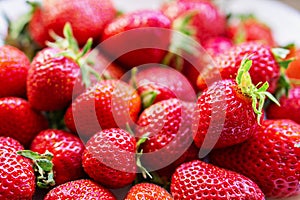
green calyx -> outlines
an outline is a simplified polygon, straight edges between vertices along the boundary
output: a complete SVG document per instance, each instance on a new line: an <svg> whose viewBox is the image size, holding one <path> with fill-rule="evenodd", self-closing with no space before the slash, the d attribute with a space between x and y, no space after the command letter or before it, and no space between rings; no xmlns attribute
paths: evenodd
<svg viewBox="0 0 300 200"><path fill-rule="evenodd" d="M40 188L48 188L55 185L53 169L53 163L51 162L53 157L53 154L48 151L47 151L43 154L39 154L35 152L28 150L21 150L23 151L18 151L17 154L23 156L32 160L33 162L33 167L36 175L37 185Z"/></svg>
<svg viewBox="0 0 300 200"><path fill-rule="evenodd" d="M136 145L137 152L136 153L136 164L139 169L140 170L143 177L145 180L148 176L151 180L152 178L152 176L142 164L141 159L142 154L143 156L143 149L140 150L140 146L147 141L149 137L149 133L144 134L137 142Z"/></svg>
<svg viewBox="0 0 300 200"><path fill-rule="evenodd" d="M149 90L151 91L146 91L141 94L142 102L144 108L147 108L151 106L154 102L158 94L158 92L154 90Z"/></svg>
<svg viewBox="0 0 300 200"><path fill-rule="evenodd" d="M267 97L272 101L278 105L280 105L276 98L270 93L266 90L270 87L269 86L268 82L263 83L265 84L260 83L256 85L253 84L251 78L249 71L252 65L252 60L249 59L250 55L249 57L246 57L242 60L241 65L238 71L236 79L236 83L237 83L240 89L243 94L249 96L252 100L252 107L257 117L258 124L260 124L260 121L262 116L262 112L264 104L266 97Z"/></svg>
<svg viewBox="0 0 300 200"><path fill-rule="evenodd" d="M294 145L294 147L299 148L300 148L300 143L298 143Z"/></svg>
<svg viewBox="0 0 300 200"><path fill-rule="evenodd" d="M68 57L72 59L77 62L77 63L80 67L82 75L82 79L87 89L91 84L90 77L91 74L95 76L98 80L100 80L100 76L92 67L89 61L86 56L89 51L91 50L93 41L90 37L82 49L80 49L78 44L75 38L74 37L72 29L70 23L66 23L63 30L63 34L64 38L54 33L53 31L49 33L51 36L55 41L53 42L47 42L47 46L54 48L57 48L62 50L63 51L56 56L63 56Z"/></svg>

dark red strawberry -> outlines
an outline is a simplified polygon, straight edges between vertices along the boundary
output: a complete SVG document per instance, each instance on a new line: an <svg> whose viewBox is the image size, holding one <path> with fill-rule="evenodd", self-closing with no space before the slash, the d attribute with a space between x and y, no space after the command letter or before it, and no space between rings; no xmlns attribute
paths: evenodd
<svg viewBox="0 0 300 200"><path fill-rule="evenodd" d="M118 59L121 64L130 69L143 64L152 63L160 63L164 56L168 47L170 40L170 32L164 29L171 29L171 23L169 19L159 11L149 10L141 10L125 14L116 19L106 26L102 37L104 50L106 52L110 55ZM105 40L110 38L110 40L106 41Z"/></svg>
<svg viewBox="0 0 300 200"><path fill-rule="evenodd" d="M16 96L21 97L25 97L26 93L26 79L30 63L28 59L25 54L13 46L5 45L1 47L0 48L0 97Z"/></svg>
<svg viewBox="0 0 300 200"><path fill-rule="evenodd" d="M108 200L116 200L115 196L108 190L100 185L90 180L81 179L81 180L72 181L58 186L49 191L49 193L45 196L44 200L48 200L67 199L87 199Z"/></svg>
<svg viewBox="0 0 300 200"><path fill-rule="evenodd" d="M15 97L5 97L0 99L0 136L11 137L19 141L22 145L28 146L36 135L41 131L48 127L48 123L45 117L41 114L32 109L27 101L23 99Z"/></svg>
<svg viewBox="0 0 300 200"><path fill-rule="evenodd" d="M243 174L257 183L267 197L280 198L291 196L299 192L300 187L299 183L300 179L300 166L299 162L300 156L300 150L299 146L300 140L300 125L288 120L265 120L257 130L256 134L252 138L241 144L223 149L213 151L210 157L212 162L217 165Z"/></svg>
<svg viewBox="0 0 300 200"><path fill-rule="evenodd" d="M232 40L226 37L218 36L220 37L214 37L207 40L203 42L203 46L206 51L211 55L213 56L217 56L217 55L221 54L226 51L232 47L233 47L233 43Z"/></svg>
<svg viewBox="0 0 300 200"><path fill-rule="evenodd" d="M253 65L250 71L250 74L255 85L262 82L263 83L267 81L270 85L269 90L271 93L275 91L280 75L280 65L276 62L276 58L272 52L272 50L269 46L256 42L251 42L249 43L244 43L233 47L216 57L216 65L211 65L203 70L198 78L197 83L200 90L204 90L207 86L205 81L209 81L219 73L223 79L232 79L236 78L237 72L240 66L242 61L245 56L250 56L252 61L253 61Z"/></svg>
<svg viewBox="0 0 300 200"><path fill-rule="evenodd" d="M221 200L232 199L238 200L243 199L264 200L264 195L257 185L252 181L248 178L237 173L223 169L217 167L203 162L198 160L194 161L183 164L177 168L175 173L173 175L171 183L171 193L175 200L184 199L217 199Z"/></svg>
<svg viewBox="0 0 300 200"><path fill-rule="evenodd" d="M157 185L149 183L140 183L136 185L135 185L131 188L127 194L127 195L124 200L134 200L139 199L156 200L160 199L165 200L173 200L173 197L163 188Z"/></svg>
<svg viewBox="0 0 300 200"><path fill-rule="evenodd" d="M135 90L125 82L116 80L106 80L98 83L87 91L76 98L68 109L65 115L65 122L68 128L73 132L77 132L83 137L87 139L102 129L122 127L125 128L127 124L131 125L136 122L141 108L141 102L140 98Z"/></svg>
<svg viewBox="0 0 300 200"><path fill-rule="evenodd" d="M80 139L76 136L67 132L60 130L53 130L49 129L41 132L35 137L31 144L30 149L31 150L40 154L43 154L47 151L53 154L52 162L54 166L53 170L54 172L54 176L55 184L58 185L83 177L84 173L82 166L82 155L85 147L84 146Z"/></svg>
<svg viewBox="0 0 300 200"><path fill-rule="evenodd" d="M262 110L266 96L278 104L275 98L265 90L269 89L267 81L258 88L252 83L249 71L253 62L247 58L243 60L237 76L236 80L229 79L217 81L213 84L199 96L197 109L194 115L199 116L198 130L194 140L196 145L205 149L220 148L240 143L250 138L255 134L256 128L262 117Z"/></svg>
<svg viewBox="0 0 300 200"><path fill-rule="evenodd" d="M135 138L126 131L118 128L113 128L111 129L106 129L97 133L88 141L86 145L86 149L83 155L83 166L86 173L93 179L103 185L110 188L121 188L133 182L136 176L136 164L135 160L136 144Z"/></svg>
<svg viewBox="0 0 300 200"><path fill-rule="evenodd" d="M0 158L1 162L0 169L0 199L6 200L11 199L21 199L28 200L32 199L33 195L35 191L35 178L33 169L30 160L16 154L17 150L23 150L23 147L16 141L10 138L6 138L2 137L0 139Z"/></svg>
<svg viewBox="0 0 300 200"><path fill-rule="evenodd" d="M89 38L96 40L101 36L104 29L105 25L109 22L115 17L116 11L111 0L104 0L100 2L96 0L63 1L57 0L50 1L46 0L43 0L39 9L36 10L30 23L29 24L29 30L32 37L36 42L42 46L46 46L45 45L46 40L51 41L52 39L49 34L50 31L53 31L57 34L63 36L63 28L68 21L72 26L74 31L74 35L78 42L81 47L86 43ZM80 16L77 14L80 13Z"/></svg>

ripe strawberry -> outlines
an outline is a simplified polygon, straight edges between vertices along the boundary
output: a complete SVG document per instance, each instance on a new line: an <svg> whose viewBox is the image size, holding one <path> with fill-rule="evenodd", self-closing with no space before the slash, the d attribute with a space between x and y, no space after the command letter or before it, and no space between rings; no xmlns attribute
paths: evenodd
<svg viewBox="0 0 300 200"><path fill-rule="evenodd" d="M30 160L24 158L16 153L17 150L21 150L24 148L17 142L10 138L0 137L0 158L1 162L0 169L0 199L6 200L11 199L21 199L28 200L32 199L35 189L35 179L34 172Z"/></svg>
<svg viewBox="0 0 300 200"><path fill-rule="evenodd" d="M45 46L45 42L52 39L49 34L49 31L53 31L57 34L62 36L64 26L68 21L72 26L74 31L74 35L78 42L81 47L86 43L89 38L96 40L100 37L104 29L104 26L109 22L115 17L116 11L111 0L104 0L100 2L96 0L88 0L68 1L54 0L50 1L46 0L43 0L40 8L36 10L36 13L34 13L33 18L29 24L29 31L32 37L36 42L42 46ZM78 13L81 13L79 18Z"/></svg>
<svg viewBox="0 0 300 200"><path fill-rule="evenodd" d="M49 129L41 132L35 137L31 144L30 149L31 150L40 154L44 154L47 150L48 151L53 154L52 162L54 166L53 170L54 172L54 176L55 184L58 185L83 177L84 174L82 166L82 156L84 149L84 145L78 137L67 132L59 130L53 130Z"/></svg>
<svg viewBox="0 0 300 200"><path fill-rule="evenodd" d="M214 37L207 40L203 42L203 46L204 48L210 55L215 56L216 56L223 53L232 47L233 47L233 42L229 38L220 36L218 37Z"/></svg>
<svg viewBox="0 0 300 200"><path fill-rule="evenodd" d="M141 102L140 98L135 90L125 82L116 80L104 80L106 81L101 81L81 95L76 98L68 109L65 115L65 122L67 127L73 132L79 133L81 137L89 139L94 134L102 129L122 127L125 128L128 123L130 125L137 120L141 107Z"/></svg>
<svg viewBox="0 0 300 200"><path fill-rule="evenodd" d="M202 147L208 149L213 148L220 148L240 143L250 138L255 134L256 128L261 119L262 113L262 109L266 96L278 104L275 98L271 94L266 91L268 88L268 84L266 81L259 89L253 84L249 73L252 63L247 57L242 63L235 81L230 79L217 81L213 84L199 96L197 109L195 113L199 118L198 130L194 138L194 142L199 148Z"/></svg>
<svg viewBox="0 0 300 200"><path fill-rule="evenodd" d="M173 175L171 183L171 193L175 200L184 199L218 199L222 200L231 199L237 199L235 200L243 199L264 200L264 195L257 185L252 181L248 178L237 173L223 169L217 167L203 162L198 160L194 161L183 164L177 168L175 173Z"/></svg>
<svg viewBox="0 0 300 200"><path fill-rule="evenodd" d="M21 97L25 97L26 93L26 79L30 63L28 59L25 54L13 46L5 45L1 47L0 48L0 97L16 96Z"/></svg>
<svg viewBox="0 0 300 200"><path fill-rule="evenodd" d="M118 128L114 128L110 129L106 129L95 134L86 144L86 149L83 155L83 166L86 173L93 179L103 185L110 188L121 188L133 182L136 176L136 165L135 161L136 143L135 138L126 131Z"/></svg>
<svg viewBox="0 0 300 200"><path fill-rule="evenodd" d="M136 185L135 185L131 188L127 194L127 195L124 200L133 200L140 199L155 200L159 199L168 200L173 200L173 197L163 188L157 185L149 183L140 183Z"/></svg>
<svg viewBox="0 0 300 200"><path fill-rule="evenodd" d="M45 197L44 200L48 200L67 199L88 199L109 200L116 200L116 199L112 193L108 190L100 185L90 180L81 179L81 180L72 181L58 186L54 188L50 191L48 193Z"/></svg>
<svg viewBox="0 0 300 200"><path fill-rule="evenodd" d="M257 130L256 134L252 138L241 144L223 149L213 151L210 157L212 162L217 165L232 170L239 172L248 177L257 183L267 197L280 198L291 196L299 192L300 187L299 183L300 179L300 163L299 165L300 153L299 143L300 141L300 125L288 120L265 120Z"/></svg>
<svg viewBox="0 0 300 200"><path fill-rule="evenodd" d="M16 97L5 97L0 99L0 136L11 137L19 141L22 145L28 146L34 137L42 130L48 128L48 123L45 117L31 108L29 104L26 100Z"/></svg>
<svg viewBox="0 0 300 200"><path fill-rule="evenodd" d="M141 10L125 14L116 19L106 26L103 35L102 40L111 39L103 43L104 51L110 55L116 57L121 64L130 69L143 64L152 63L160 63L165 55L166 51L162 50L168 48L170 37L169 32L164 29L170 29L171 23L169 19L159 11L149 10Z"/></svg>
<svg viewBox="0 0 300 200"><path fill-rule="evenodd" d="M291 62L286 70L286 75L289 79L292 85L296 85L300 86L300 49L296 50L295 51L295 55L293 55L295 59L295 60Z"/></svg>

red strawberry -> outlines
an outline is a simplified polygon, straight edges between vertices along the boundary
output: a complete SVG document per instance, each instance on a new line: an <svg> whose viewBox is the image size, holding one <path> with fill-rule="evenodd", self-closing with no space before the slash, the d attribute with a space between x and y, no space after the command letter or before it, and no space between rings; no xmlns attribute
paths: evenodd
<svg viewBox="0 0 300 200"><path fill-rule="evenodd" d="M290 51L296 55L291 56L295 58L295 60L294 61L290 63L286 71L286 75L289 79L292 85L295 85L300 86L300 49L296 50L295 51L295 52Z"/></svg>
<svg viewBox="0 0 300 200"><path fill-rule="evenodd" d="M28 146L33 139L39 132L48 127L48 123L45 117L32 109L27 101L23 99L15 97L5 97L0 99L0 136L12 137L17 140L24 145Z"/></svg>
<svg viewBox="0 0 300 200"><path fill-rule="evenodd" d="M134 200L139 199L156 200L160 199L165 200L173 200L173 197L163 188L157 185L149 183L140 183L136 185L135 185L131 188L127 194L127 195L124 200Z"/></svg>
<svg viewBox="0 0 300 200"><path fill-rule="evenodd" d="M16 48L8 45L3 45L5 46L0 47L0 97L16 96L20 97L24 97L26 94L26 79L30 63L28 59L25 54Z"/></svg>
<svg viewBox="0 0 300 200"><path fill-rule="evenodd" d="M80 136L88 138L97 132L102 129L122 127L125 128L127 124L132 124L137 120L141 107L141 101L136 91L126 83L118 80L106 80L98 83L87 91L76 98L68 109L65 115L65 122L67 126L72 132L76 132L80 134Z"/></svg>
<svg viewBox="0 0 300 200"><path fill-rule="evenodd" d="M89 0L67 1L53 0L51 1L47 0L43 0L40 8L36 10L33 18L29 24L29 30L32 37L36 42L42 46L45 46L45 42L52 39L49 34L49 31L53 31L59 35L63 35L63 28L68 21L72 26L74 31L74 35L78 42L80 46L84 45L90 37L96 40L101 36L105 25L109 22L115 17L116 11L111 0L104 0L100 2L96 0ZM80 13L80 16L77 14Z"/></svg>
<svg viewBox="0 0 300 200"><path fill-rule="evenodd" d="M58 130L53 130L49 129L41 132L35 137L31 144L30 149L34 152L41 154L43 154L47 151L53 154L52 162L54 166L53 171L54 169L54 176L55 184L58 185L63 184L63 183L83 177L84 174L82 166L82 155L84 150L84 146L80 139L76 136L64 131Z"/></svg>
<svg viewBox="0 0 300 200"><path fill-rule="evenodd" d="M1 162L0 169L0 199L6 200L11 199L21 199L28 200L32 199L35 189L35 178L33 169L31 163L28 159L24 158L16 153L17 150L23 150L23 148L18 142L8 138L0 137L0 158Z"/></svg>
<svg viewBox="0 0 300 200"><path fill-rule="evenodd" d="M89 180L81 179L83 180L79 180L68 182L64 184L58 186L53 189L45 196L44 200L48 200L67 199L88 199L109 200L116 200L115 196L108 190L100 185L90 180Z"/></svg>
<svg viewBox="0 0 300 200"><path fill-rule="evenodd" d="M116 57L121 64L130 69L143 64L152 63L160 63L166 52L163 50L168 48L170 37L169 32L164 29L170 29L171 23L169 19L159 11L149 10L142 10L131 13L127 13L116 19L106 26L103 35L102 40L111 39L103 43L104 51L111 55Z"/></svg>
<svg viewBox="0 0 300 200"><path fill-rule="evenodd" d="M203 46L208 53L213 56L217 56L217 55L221 54L229 49L233 46L233 42L229 38L220 36L218 37L214 37L207 40L203 42Z"/></svg>
<svg viewBox="0 0 300 200"><path fill-rule="evenodd" d="M300 150L299 146L300 140L300 125L288 120L280 120L276 121L272 120L265 120L257 130L256 134L252 138L241 144L223 149L213 151L211 155L211 161L219 166L241 173L255 181L267 197L280 198L291 196L299 192L300 186L300 166L299 162L300 156Z"/></svg>
<svg viewBox="0 0 300 200"><path fill-rule="evenodd" d="M88 141L86 145L86 149L83 155L83 166L85 171L91 178L105 186L111 188L121 188L133 182L136 176L136 165L135 161L136 143L135 138L128 133L124 130L117 128L110 129L106 129L97 133Z"/></svg>
<svg viewBox="0 0 300 200"><path fill-rule="evenodd" d="M259 89L252 83L250 75L248 71L251 67L252 61L246 58L242 63L235 81L230 79L217 81L201 94L198 99L198 106L195 115L199 116L199 121L197 134L196 134L194 139L195 143L199 148L202 147L206 149L215 148L220 148L237 144L243 142L253 136L255 133L256 128L262 116L262 108L266 96L270 97L274 102L279 103L266 91L268 88L268 82L264 83Z"/></svg>
<svg viewBox="0 0 300 200"><path fill-rule="evenodd" d="M175 200L184 199L217 199L221 200L232 199L238 200L243 199L264 200L264 195L257 185L252 181L248 178L237 173L216 167L198 160L194 161L183 164L177 168L175 173L173 175L171 183L171 193Z"/></svg>

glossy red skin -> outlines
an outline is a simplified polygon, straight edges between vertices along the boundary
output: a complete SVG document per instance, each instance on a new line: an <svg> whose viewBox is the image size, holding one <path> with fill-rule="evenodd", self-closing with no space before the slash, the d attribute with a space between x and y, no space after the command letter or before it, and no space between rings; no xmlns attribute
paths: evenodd
<svg viewBox="0 0 300 200"><path fill-rule="evenodd" d="M97 132L102 129L122 127L125 128L127 123L131 125L136 122L141 108L141 101L136 91L126 83L118 80L106 80L98 83L90 89L76 98L66 112L64 119L67 127L73 132L77 132L82 137L87 139ZM93 116L97 116L96 119L93 119Z"/></svg>
<svg viewBox="0 0 300 200"><path fill-rule="evenodd" d="M233 43L232 40L226 37L218 36L219 37L214 37L209 39L204 42L203 41L203 46L206 51L212 56L216 56L226 51L232 47L233 47Z"/></svg>
<svg viewBox="0 0 300 200"><path fill-rule="evenodd" d="M300 148L296 147L296 144L300 142L300 125L288 120L267 120L262 123L262 126L258 128L256 135L244 143L235 146L220 150L213 151L210 157L212 163L225 168L236 171L250 178L257 183L267 197L280 198L291 196L296 194L300 187L299 183L300 177L299 173L300 167L299 161L300 157Z"/></svg>
<svg viewBox="0 0 300 200"><path fill-rule="evenodd" d="M0 136L11 137L19 141L23 146L28 146L36 135L41 131L48 127L48 123L45 117L40 113L32 109L27 101L23 99L15 97L5 97L0 99Z"/></svg>
<svg viewBox="0 0 300 200"><path fill-rule="evenodd" d="M104 51L111 55L115 55L120 49L124 49L129 48L131 52L122 52L123 55L119 57L117 61L122 65L128 69L144 64L151 63L160 63L164 57L168 48L170 41L170 37L169 33L166 33L160 29L171 29L171 21L164 15L160 11L150 10L140 10L134 12L125 14L117 18L107 25L103 33L102 42L110 38L115 38L111 40L111 41L109 46L104 46ZM143 44L146 45L150 41L154 42L157 48L155 49L151 48L132 50L137 45ZM158 28L145 31L146 30L139 31L138 29L134 34L126 35L126 30L127 31L142 28ZM112 37L117 35L120 34L121 37ZM125 37L122 37L122 33L125 33Z"/></svg>
<svg viewBox="0 0 300 200"><path fill-rule="evenodd" d="M96 0L83 0L73 1L47 0L43 0L41 10L43 11L40 13L39 9L35 12L33 19L29 25L29 30L34 41L35 41L42 46L45 46L45 41L52 41L52 39L48 33L51 29L57 34L62 36L63 30L65 23L69 22L72 27L74 35L80 46L83 46L89 38L93 38L94 42L97 43L98 38L100 38L104 29L105 25L112 20L113 20L116 14L116 10L111 0L104 0L100 2Z"/></svg>
<svg viewBox="0 0 300 200"><path fill-rule="evenodd" d="M163 188L157 185L150 183L140 183L138 184L133 186L129 191L126 196L124 200L135 200L139 199L156 200L160 199L163 200L173 200L173 197Z"/></svg>
<svg viewBox="0 0 300 200"><path fill-rule="evenodd" d="M106 129L97 133L88 141L86 145L86 149L83 155L83 166L86 173L93 179L103 185L109 188L121 188L133 182L136 176L136 160L135 162L136 143L135 138L126 131L122 129L116 128L112 128L110 129ZM122 168L122 171L119 169Z"/></svg>
<svg viewBox="0 0 300 200"><path fill-rule="evenodd" d="M171 183L171 193L175 200L184 199L217 199L221 200L232 199L238 200L243 199L264 200L264 195L257 185L252 181L248 178L232 171L227 170L219 168L210 164L198 160L187 162L178 167L173 175Z"/></svg>
<svg viewBox="0 0 300 200"><path fill-rule="evenodd" d="M197 81L197 86L201 91L207 87L204 80L211 80L215 75L218 71L223 79L235 79L242 60L246 55L251 57L249 59L253 61L252 67L249 72L253 81L254 85L268 81L269 85L268 91L272 93L275 91L280 74L280 68L275 59L271 51L270 47L265 45L258 42L250 42L244 43L233 47L229 49L215 58L216 65L211 68L207 68L203 70Z"/></svg>
<svg viewBox="0 0 300 200"><path fill-rule="evenodd" d="M75 180L84 176L82 165L82 156L84 149L84 145L80 139L76 136L67 132L60 130L49 129L41 132L35 137L31 144L30 149L35 152L42 154L47 150L53 154L54 156L52 160L54 167L54 178L56 185L60 185L69 181Z"/></svg>
<svg viewBox="0 0 300 200"><path fill-rule="evenodd" d="M12 46L7 45L3 45L5 46L0 47L0 98L3 97L15 96L20 97L25 97L26 95L26 79L30 65L30 62L26 55L18 49Z"/></svg>
<svg viewBox="0 0 300 200"><path fill-rule="evenodd" d="M32 167L32 164L29 159L25 158L22 156L16 154L16 150L23 150L22 146L16 145L17 141L4 141L4 143L2 138L0 144L0 159L1 163L0 168L0 199L6 200L7 199L18 199L31 200L34 194L35 190L35 178L34 171ZM11 143L15 143L14 146L9 147L1 145L7 143Z"/></svg>
<svg viewBox="0 0 300 200"><path fill-rule="evenodd" d="M73 91L74 86L80 74L80 68L78 64L70 58L62 56L56 56L61 50L50 48L46 48L39 52L34 58L31 64L31 68L29 70L27 80L27 93L29 104L34 108L38 110L47 111L51 111L60 110L66 108L70 103L72 99Z"/></svg>
<svg viewBox="0 0 300 200"><path fill-rule="evenodd" d="M8 137L0 137L0 149L4 149L11 150L13 152L21 150L25 149L24 148L18 141L12 138Z"/></svg>
<svg viewBox="0 0 300 200"><path fill-rule="evenodd" d="M115 196L107 189L100 185L90 180L84 179L80 179L82 180L77 180L69 182L66 183L58 186L49 191L47 195L45 196L44 200L48 200L67 199L92 199L92 198L100 200L116 200Z"/></svg>
<svg viewBox="0 0 300 200"><path fill-rule="evenodd" d="M287 98L284 94L279 100L280 106L278 106L275 104L270 104L266 111L267 117L267 118L272 119L289 119L294 121L300 124L300 88L299 86L289 90L289 93Z"/></svg>
<svg viewBox="0 0 300 200"><path fill-rule="evenodd" d="M162 9L163 13L167 16L173 21L181 17L190 12L197 11L190 24L196 31L195 37L200 43L204 42L208 38L217 36L225 34L226 21L225 17L215 5L211 2L205 0L201 1L174 1L170 3L163 5Z"/></svg>
<svg viewBox="0 0 300 200"><path fill-rule="evenodd" d="M257 121L257 117L253 111L251 98L242 94L236 82L228 79L216 82L199 96L195 115L199 115L199 119L198 130L194 138L195 144L200 148L210 148L210 146L207 147L203 146L203 142L210 127L212 132L211 132L208 139L218 136L220 134L219 138L214 148L221 148L243 142L251 137L255 134L255 130L258 124ZM216 122L225 122L220 131L217 127L213 128L209 126L215 126L211 124L212 112L214 108L215 113L222 112L222 114L214 114L215 119L212 119ZM221 105L224 104L224 107Z"/></svg>

